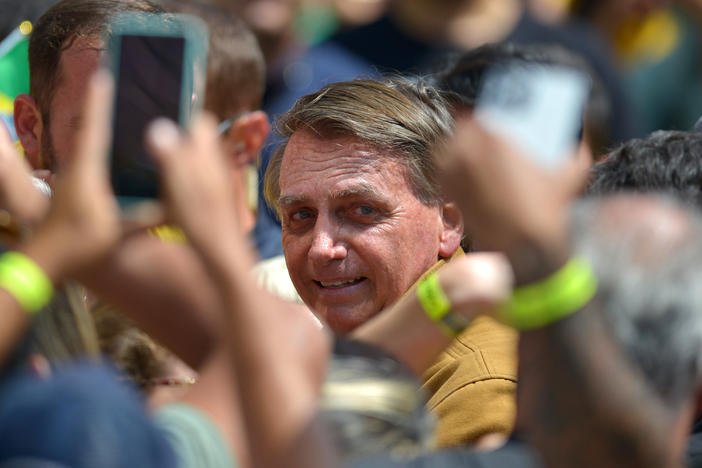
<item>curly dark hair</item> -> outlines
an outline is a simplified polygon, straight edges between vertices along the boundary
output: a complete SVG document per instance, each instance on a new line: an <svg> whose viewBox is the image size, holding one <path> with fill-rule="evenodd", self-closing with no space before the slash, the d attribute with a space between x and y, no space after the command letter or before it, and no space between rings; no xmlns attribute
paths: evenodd
<svg viewBox="0 0 702 468"><path fill-rule="evenodd" d="M624 143L614 150L602 161L593 166L589 185L587 189L587 194L600 195L627 191L644 192L664 192L702 208L702 134L694 132L676 131L658 131L643 139L634 139Z"/></svg>

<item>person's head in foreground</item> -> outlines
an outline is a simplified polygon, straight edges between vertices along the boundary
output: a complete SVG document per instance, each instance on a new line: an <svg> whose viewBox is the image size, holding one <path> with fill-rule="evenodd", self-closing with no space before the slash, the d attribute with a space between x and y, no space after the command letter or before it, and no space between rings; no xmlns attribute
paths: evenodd
<svg viewBox="0 0 702 468"><path fill-rule="evenodd" d="M605 329L630 366L629 371L610 375L601 370L599 379L608 386L619 386L629 402L609 409L606 403L600 405L611 415L602 419L607 423L597 437L600 444L609 447L612 460L628 452L629 461L645 459L647 464L636 462L629 466L679 466L686 443L702 378L702 290L699 285L702 280L702 220L697 212L670 199L633 194L623 194L607 198L585 200L575 206L573 228L576 252L589 259L598 278L599 288L587 313L601 312L605 322ZM615 404L617 396L594 394L588 396ZM627 437L617 432L623 427L633 428ZM621 451L621 446L631 443L627 450ZM602 359L612 359L600 352Z"/></svg>
<svg viewBox="0 0 702 468"><path fill-rule="evenodd" d="M285 141L271 161L265 177L265 192L268 203L276 208L281 218L283 250L292 280L303 301L338 333L348 332L401 297L421 275L441 259L448 258L459 248L463 231L462 219L457 209L445 200L437 182L437 172L431 149L451 132L452 118L438 92L420 81L392 79L383 81L363 80L334 83L300 99L278 124Z"/></svg>
<svg viewBox="0 0 702 468"><path fill-rule="evenodd" d="M431 448L433 442L434 418L426 408L426 394L421 390L418 378L408 369L382 350L358 341L340 339L334 342L334 357L330 360L326 381L321 391L320 406L320 415L327 433L344 461L385 453L399 459L411 458Z"/></svg>
<svg viewBox="0 0 702 468"><path fill-rule="evenodd" d="M30 38L29 51L30 79L30 95L18 95L15 104L15 124L18 136L23 146L29 163L35 169L46 169L54 172L69 158L74 146L77 131L80 127L85 91L90 78L97 69L104 46L102 35L109 18L117 13L125 11L158 12L159 8L144 0L65 0L51 7L37 22Z"/></svg>

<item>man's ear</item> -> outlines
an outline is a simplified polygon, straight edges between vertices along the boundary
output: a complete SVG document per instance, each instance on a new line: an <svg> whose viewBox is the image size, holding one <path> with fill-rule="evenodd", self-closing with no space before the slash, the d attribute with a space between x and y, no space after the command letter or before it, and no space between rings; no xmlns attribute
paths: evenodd
<svg viewBox="0 0 702 468"><path fill-rule="evenodd" d="M455 203L451 202L447 202L442 205L441 213L443 225L443 229L440 236L439 256L442 258L449 258L460 246L464 231L464 226L462 214Z"/></svg>
<svg viewBox="0 0 702 468"><path fill-rule="evenodd" d="M43 127L43 121L41 117L41 113L34 99L30 96L26 94L20 94L15 98L14 105L14 122L17 135L24 149L28 162L33 169L43 169L41 158L41 142Z"/></svg>
<svg viewBox="0 0 702 468"><path fill-rule="evenodd" d="M237 119L233 124L231 129L225 136L226 140L224 144L225 150L228 156L236 168L240 168L254 161L258 155L270 132L270 127L267 116L263 111L255 111L244 115Z"/></svg>

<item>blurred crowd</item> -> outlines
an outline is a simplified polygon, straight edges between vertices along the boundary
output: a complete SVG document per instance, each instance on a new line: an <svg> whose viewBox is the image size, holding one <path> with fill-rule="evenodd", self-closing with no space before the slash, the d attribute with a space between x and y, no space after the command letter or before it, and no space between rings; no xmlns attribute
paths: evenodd
<svg viewBox="0 0 702 468"><path fill-rule="evenodd" d="M0 0L0 468L221 467L702 467L702 120L702 2L695 0ZM104 66L112 19L127 12L157 23L187 15L199 18L210 32L203 111L184 128L162 117L139 132L159 176L160 199L127 216L113 192L110 157L116 79ZM511 88L498 88L505 102L527 89L532 100L491 122L485 115L487 86L497 70L506 75ZM558 101L561 72L574 73L587 84L580 108ZM541 95L528 88L529 69L544 72ZM538 158L545 147L557 148L558 163L546 167ZM529 132L525 139L503 130L510 125ZM552 104L545 113L532 112L543 100ZM577 131L559 140L571 120Z"/></svg>

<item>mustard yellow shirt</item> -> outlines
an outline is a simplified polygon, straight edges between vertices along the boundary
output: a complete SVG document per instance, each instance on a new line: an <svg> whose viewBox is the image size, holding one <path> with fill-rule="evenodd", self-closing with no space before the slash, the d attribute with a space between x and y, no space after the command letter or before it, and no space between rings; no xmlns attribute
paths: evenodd
<svg viewBox="0 0 702 468"><path fill-rule="evenodd" d="M437 449L474 443L483 435L494 433L507 435L512 431L516 414L517 354L518 332L488 317L479 317L451 343L422 377L424 388L430 396L427 406L437 417L436 440ZM442 260L423 275L416 283L446 263ZM453 256L464 255L460 248ZM413 286L407 294L415 291Z"/></svg>

